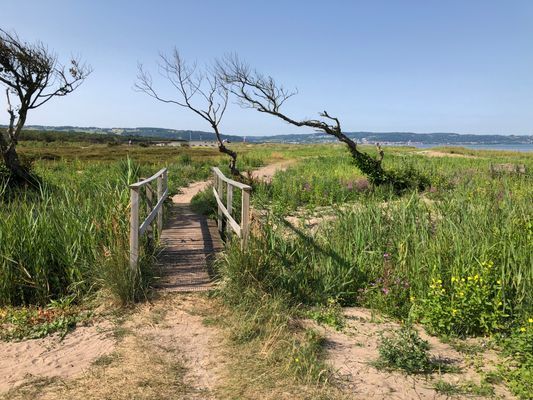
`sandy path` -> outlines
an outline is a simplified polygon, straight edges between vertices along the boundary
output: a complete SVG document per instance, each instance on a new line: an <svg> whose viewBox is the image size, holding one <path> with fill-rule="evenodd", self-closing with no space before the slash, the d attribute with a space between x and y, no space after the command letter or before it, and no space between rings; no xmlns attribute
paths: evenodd
<svg viewBox="0 0 533 400"><path fill-rule="evenodd" d="M121 332L113 352L97 361L75 379L67 379L63 376L48 381L34 380L15 390L8 392L4 398L12 400L101 399L119 400L140 399L165 399L210 400L216 398L215 391L226 363L220 350L223 345L218 329L205 324L202 313L209 312L211 306L208 299L201 296L172 293L163 295L152 303L148 302L138 305L134 311L119 328Z"/></svg>
<svg viewBox="0 0 533 400"><path fill-rule="evenodd" d="M286 160L270 164L253 171L252 175L255 179L267 182L271 181L272 178L277 171L282 171L287 169L291 165L295 164L299 160Z"/></svg>
<svg viewBox="0 0 533 400"><path fill-rule="evenodd" d="M352 394L354 399L448 399L447 395L437 393L434 388L434 383L440 379L455 385L465 383L469 381L479 384L483 376L468 361L468 357L452 348L450 344L441 343L438 338L430 336L421 331L420 336L429 342L431 355L438 359L445 360L449 364L460 368L461 373L457 374L448 373L440 375L436 373L428 376L422 375L407 375L399 372L378 370L371 364L379 357L378 346L380 334L391 330L399 328L399 324L382 319L367 309L355 307L343 309L347 325L340 333L328 327L318 327L315 323L314 328L322 332L326 340L325 346L327 362L333 369L336 383L346 392ZM479 355L484 361L481 369L485 371L496 370L498 361L496 354L490 349ZM513 398L505 387L501 385L495 385L495 394L501 398ZM453 398L479 398L472 395L464 396L457 396Z"/></svg>
<svg viewBox="0 0 533 400"><path fill-rule="evenodd" d="M0 394L23 384L34 377L48 377L69 378L77 375L88 369L93 361L113 351L115 343L112 335L110 322L105 322L86 327L78 327L61 341L57 335L47 337L42 339L30 340L19 342L0 342Z"/></svg>
<svg viewBox="0 0 533 400"><path fill-rule="evenodd" d="M192 399L196 398L207 399L213 398L212 392L217 385L224 363L219 350L220 336L216 329L205 325L195 309L200 305L208 306L206 300L198 295L168 294L153 302L140 305L124 328L132 333L118 344L113 336L113 324L106 322L87 327L78 327L61 341L55 336L37 340L28 340L20 342L0 342L0 395L7 393L7 398L40 399L72 398L80 396L84 398L131 398L138 395L136 387L132 382L141 380L159 383L159 388L151 388L160 396L164 396L165 385L173 385L169 370L178 368L181 372L179 386L187 395L182 398ZM192 197L209 186L210 180L193 183L171 198L175 204L189 205ZM255 179L270 180L277 170L286 169L295 160L289 160L268 165L252 172ZM92 365L107 357L112 361L105 368L105 376L101 375L103 367ZM36 382L43 378L54 378L41 387ZM76 384L65 385L66 380L75 379Z"/></svg>
<svg viewBox="0 0 533 400"><path fill-rule="evenodd" d="M180 192L172 197L173 204L189 204L194 196L198 193L204 190L211 184L212 180L210 179L203 181L199 181L192 183L188 186L180 189ZM297 161L298 160L285 160L264 166L252 171L252 177L259 180L266 181L270 181L275 173L280 170L284 170Z"/></svg>
<svg viewBox="0 0 533 400"><path fill-rule="evenodd" d="M426 155L424 156L431 157L442 157L461 158L468 158L475 159L480 157L466 154L451 153L439 151L429 150L425 150L423 151L418 151L412 154Z"/></svg>

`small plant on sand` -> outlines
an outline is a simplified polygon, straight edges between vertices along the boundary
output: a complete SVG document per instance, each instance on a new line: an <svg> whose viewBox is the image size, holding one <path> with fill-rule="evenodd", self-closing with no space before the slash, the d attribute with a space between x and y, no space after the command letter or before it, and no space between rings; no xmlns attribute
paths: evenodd
<svg viewBox="0 0 533 400"><path fill-rule="evenodd" d="M521 326L517 327L510 336L502 341L504 351L503 353L507 358L507 362L501 364L499 370L500 374L506 382L511 391L520 399L531 399L531 382L533 382L533 318L529 317Z"/></svg>
<svg viewBox="0 0 533 400"><path fill-rule="evenodd" d="M332 298L329 298L326 306L313 308L306 312L305 315L320 324L329 326L339 331L343 329L345 325L345 321L344 317L342 313L342 308L336 300Z"/></svg>
<svg viewBox="0 0 533 400"><path fill-rule="evenodd" d="M379 353L379 357L375 365L380 369L392 369L401 370L409 374L430 372L434 369L434 365L431 360L429 353L429 345L427 341L421 339L417 331L409 326L405 326L393 332L392 336L388 337L382 336L378 347Z"/></svg>
<svg viewBox="0 0 533 400"><path fill-rule="evenodd" d="M68 297L61 300L53 301L46 307L26 307L20 308L8 307L0 310L0 339L5 341L41 338L58 332L62 338L79 323L89 318L91 314L76 307L71 304L72 298Z"/></svg>

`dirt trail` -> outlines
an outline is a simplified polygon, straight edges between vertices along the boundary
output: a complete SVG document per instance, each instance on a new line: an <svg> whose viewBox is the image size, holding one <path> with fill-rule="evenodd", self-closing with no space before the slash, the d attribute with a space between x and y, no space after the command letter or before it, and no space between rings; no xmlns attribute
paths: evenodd
<svg viewBox="0 0 533 400"><path fill-rule="evenodd" d="M429 342L432 356L451 366L460 368L460 374L447 373L428 375L407 375L399 372L378 370L372 364L379 358L378 345L381 334L385 334L392 329L399 329L399 324L383 319L378 315L373 315L370 310L356 307L344 308L346 327L340 332L328 327L320 327L313 323L314 328L322 332L325 338L327 363L333 368L336 383L347 393L351 393L354 399L445 399L450 397L437 392L433 386L440 379L454 385L460 385L469 382L480 384L482 377L481 370L485 371L496 370L498 359L494 351L486 350L476 356L482 361L482 367L475 367L472 362L473 356L468 356L457 351L451 345L440 342L438 338L427 335L420 328L420 336ZM500 398L514 398L502 385L495 385L495 394ZM479 398L472 394L465 396L454 395L454 398Z"/></svg>
<svg viewBox="0 0 533 400"><path fill-rule="evenodd" d="M208 301L200 294L167 293L149 303L141 304L123 325L114 326L110 321L103 322L87 327L78 327L62 341L55 337L12 343L0 342L0 398L19 399L52 399L81 397L89 399L144 398L161 398L208 399L215 398L213 393L219 381L224 363L220 350L221 343L220 334L216 328L205 326L200 315L202 307L209 307ZM188 205L193 196L210 185L210 180L193 183L171 198L175 204ZM271 164L254 171L253 176L261 180L270 180L275 172L286 168L295 161L291 160Z"/></svg>
<svg viewBox="0 0 533 400"><path fill-rule="evenodd" d="M442 157L463 158L467 158L476 159L480 157L466 154L451 153L439 151L431 150L425 150L423 151L418 151L413 154L415 154L424 155L428 157Z"/></svg>

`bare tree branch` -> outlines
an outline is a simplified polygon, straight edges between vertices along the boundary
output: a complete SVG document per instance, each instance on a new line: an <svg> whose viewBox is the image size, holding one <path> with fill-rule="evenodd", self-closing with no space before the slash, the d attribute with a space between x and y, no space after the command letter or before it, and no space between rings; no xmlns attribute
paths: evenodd
<svg viewBox="0 0 533 400"><path fill-rule="evenodd" d="M381 184L390 183L399 191L404 190L405 179L398 179L395 173L387 171L382 168L382 162L385 154L378 143L377 148L378 156L374 158L365 152L359 150L357 143L342 131L340 120L326 111L319 113L320 119L307 119L299 120L289 116L281 111L283 104L297 93L296 89L291 91L276 83L272 77L261 74L239 59L237 55L231 54L216 62L217 77L226 85L228 91L236 97L237 101L242 107L255 109L260 112L272 115L292 125L300 127L308 127L335 137L347 146L358 168L369 177L374 184ZM419 182L423 181L422 177Z"/></svg>
<svg viewBox="0 0 533 400"><path fill-rule="evenodd" d="M0 142L0 149L5 163L15 177L23 181L31 181L30 175L21 165L16 150L17 141L24 126L29 110L40 107L55 97L62 97L76 90L92 71L90 67L73 58L68 69L58 63L56 55L40 42L33 44L25 43L14 33L8 33L0 28L0 84L6 85L6 93L8 106L9 122L7 133ZM10 94L14 94L17 103L13 103Z"/></svg>
<svg viewBox="0 0 533 400"><path fill-rule="evenodd" d="M196 64L188 65L175 48L170 56L161 53L158 65L159 74L170 83L177 93L177 97L171 98L163 96L155 87L151 74L143 69L142 63L138 65L138 73L135 88L139 91L145 93L153 98L164 103L173 104L190 110L207 122L213 130L217 140L219 151L230 156L230 169L233 175L241 175L236 167L237 154L226 147L219 131L219 126L227 107L229 95L227 88L215 72L206 67L204 70L199 70Z"/></svg>

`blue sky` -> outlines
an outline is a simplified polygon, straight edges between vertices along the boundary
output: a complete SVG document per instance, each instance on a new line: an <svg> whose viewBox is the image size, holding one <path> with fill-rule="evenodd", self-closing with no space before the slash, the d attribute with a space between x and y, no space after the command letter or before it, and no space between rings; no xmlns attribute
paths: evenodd
<svg viewBox="0 0 533 400"><path fill-rule="evenodd" d="M345 131L389 131L533 134L533 1L475 1L392 0L386 1L229 1L136 1L2 0L0 28L16 31L26 41L42 40L65 61L72 54L79 55L93 66L94 72L77 92L47 104L30 115L29 124L116 127L154 126L177 129L209 130L209 126L189 111L163 104L133 90L139 61L154 71L159 52L170 52L175 45L185 58L202 64L230 52L236 52L259 70L271 75L288 87L298 87L299 94L288 103L285 111L296 117L313 117L323 109L340 118ZM224 133L248 135L307 132L254 111L231 105L222 123ZM0 110L5 110L5 99L0 97ZM7 115L0 114L0 123L7 123Z"/></svg>

